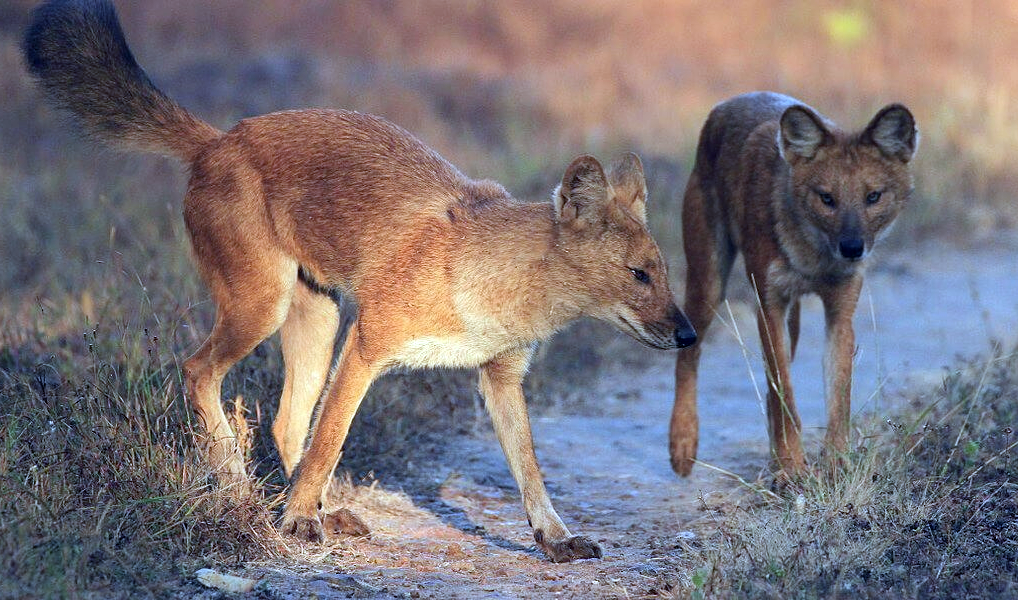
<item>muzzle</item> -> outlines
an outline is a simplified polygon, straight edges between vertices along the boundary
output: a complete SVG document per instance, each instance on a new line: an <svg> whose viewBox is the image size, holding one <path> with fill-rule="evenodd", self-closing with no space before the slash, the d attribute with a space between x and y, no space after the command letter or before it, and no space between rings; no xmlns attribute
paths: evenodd
<svg viewBox="0 0 1018 600"><path fill-rule="evenodd" d="M844 237L840 239L838 247L842 257L851 260L858 260L863 256L865 248L864 240L860 237Z"/></svg>
<svg viewBox="0 0 1018 600"><path fill-rule="evenodd" d="M693 327L686 316L675 306L671 315L671 319L675 325L674 336L675 341L678 348L684 348L693 345L697 340L697 335Z"/></svg>

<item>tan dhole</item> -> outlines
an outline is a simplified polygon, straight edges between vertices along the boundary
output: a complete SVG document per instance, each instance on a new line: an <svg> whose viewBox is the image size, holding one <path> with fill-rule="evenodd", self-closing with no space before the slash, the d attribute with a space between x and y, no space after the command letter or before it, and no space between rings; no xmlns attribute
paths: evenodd
<svg viewBox="0 0 1018 600"><path fill-rule="evenodd" d="M795 352L799 329L800 296L813 292L822 299L826 317L826 349L823 361L828 418L826 449L835 457L846 449L850 411L852 360L855 345L852 321L870 251L906 204L913 187L909 165L919 138L911 112L897 103L881 109L862 132L848 134L796 99L763 91L736 97L715 106L702 130L694 168L686 188L682 215L687 274L685 311L702 339L725 296L725 288L736 254L744 254L746 272L759 300L758 323L768 375L767 414L773 456L784 475L800 474L805 466L801 440L801 427L789 377L789 363ZM671 463L677 473L688 476L697 453L698 431L696 397L697 373L702 344L679 351L676 367L676 395L670 430Z"/></svg>
<svg viewBox="0 0 1018 600"><path fill-rule="evenodd" d="M521 384L537 342L584 314L607 321L649 346L666 349L694 343L695 334L675 304L661 255L645 224L646 187L640 159L629 153L606 171L593 156L580 156L569 165L550 203L521 203L495 182L470 180L412 135L382 118L343 110L298 110L245 119L225 134L198 119L156 89L133 59L109 0L48 1L36 10L24 46L27 63L51 101L72 113L87 133L114 145L176 156L191 168L183 211L196 263L217 307L210 338L185 363L186 393L205 426L210 457L224 481L244 481L245 466L220 401L220 386L229 368L276 331L280 331L287 375L273 432L284 469L293 481L280 528L310 541L324 538L319 502L340 456L352 418L373 380L393 367L480 367L480 388L540 547L555 562L602 555L594 541L570 533L553 508L536 461ZM335 290L354 298L359 308L335 365L335 375L325 392L339 320L337 306L325 292ZM328 516L345 531L366 531L362 523L347 510ZM307 452L303 447L319 395L323 396Z"/></svg>

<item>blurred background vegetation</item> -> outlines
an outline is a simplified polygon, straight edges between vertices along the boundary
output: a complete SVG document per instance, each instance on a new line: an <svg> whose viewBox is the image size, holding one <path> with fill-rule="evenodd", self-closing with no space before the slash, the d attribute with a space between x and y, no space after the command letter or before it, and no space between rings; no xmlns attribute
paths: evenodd
<svg viewBox="0 0 1018 600"><path fill-rule="evenodd" d="M918 194L901 228L914 235L943 234L956 240L983 239L1018 220L1011 197L1018 180L1010 159L1018 149L1018 60L1018 10L1011 1L931 2L832 2L741 0L725 3L651 0L628 2L563 0L368 2L222 0L213 4L185 0L176 3L132 2L119 7L128 37L141 64L172 97L222 129L241 118L279 109L319 106L343 107L383 115L412 131L471 176L498 178L520 197L543 199L570 158L582 151L605 155L632 148L646 158L654 192L652 220L678 270L677 208L700 126L713 103L753 89L771 89L795 95L847 127L860 127L882 104L904 101L916 114L923 136L918 162ZM10 0L0 9L0 89L5 103L0 118L0 210L7 221L0 239L0 288L6 294L75 288L109 249L125 252L132 261L179 261L185 247L178 212L185 180L181 168L166 159L118 155L75 140L50 109L41 104L22 68L16 44L32 1Z"/></svg>
<svg viewBox="0 0 1018 600"><path fill-rule="evenodd" d="M341 107L382 115L415 133L470 176L498 179L520 199L545 200L572 156L587 152L604 158L631 149L643 156L651 193L649 218L679 282L684 268L678 229L681 198L701 124L714 103L747 90L772 89L798 97L848 128L860 127L882 106L895 100L911 107L922 130L915 201L901 220L891 244L906 245L930 238L963 245L989 243L1018 225L1013 196L1018 184L1018 126L1018 7L1008 0L928 1L686 0L459 0L334 2L326 0L154 1L118 2L126 34L138 60L163 91L217 127L230 128L238 119L276 110L316 106ZM111 464L108 478L86 478L65 469L116 453L96 431L89 407L99 407L108 428L131 430L125 446L145 442L187 455L195 450L174 432L191 426L179 387L179 362L204 339L213 311L190 261L180 211L187 172L164 158L118 154L79 139L39 97L22 66L18 45L33 1L5 0L0 7L0 440L0 521L10 523L0 541L17 577L44 577L20 558L21 539L51 540L62 535L77 542L55 546L54 564L114 579L123 565L102 569L104 544L122 544L109 529L111 506L139 518L129 498L157 494L167 502L193 503L194 473L162 492L124 486L123 462ZM411 435L471 426L477 410L472 375L431 373L408 379L392 376L376 389L355 424L347 465L376 466ZM582 395L587 373L621 357L629 367L642 363L642 349L602 327L584 322L543 348L529 385L538 406ZM244 395L255 417L269 415L282 383L279 353L269 342L230 376L224 396ZM150 544L185 555L212 551L200 538L223 508L191 509ZM140 483L166 471L163 456L139 461L134 477ZM263 420L254 452L270 473L275 461ZM145 513L156 522L181 513L173 505ZM67 513L33 500L50 495L64 499ZM26 468L49 464L49 479L29 477ZM44 444L29 442L55 430L63 433ZM56 460L72 450L79 460Z"/></svg>

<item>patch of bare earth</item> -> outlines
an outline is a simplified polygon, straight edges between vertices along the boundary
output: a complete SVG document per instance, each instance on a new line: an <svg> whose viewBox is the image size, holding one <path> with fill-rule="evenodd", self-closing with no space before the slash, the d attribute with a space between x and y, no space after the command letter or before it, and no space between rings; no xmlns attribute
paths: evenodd
<svg viewBox="0 0 1018 600"><path fill-rule="evenodd" d="M475 435L450 437L445 445L417 453L403 477L354 484L336 479L331 493L336 506L351 508L373 531L369 538L341 538L330 547L301 547L307 564L278 567L251 564L250 574L263 577L262 593L274 597L297 597L312 593L324 597L499 598L532 597L606 598L670 597L689 546L713 526L713 519L740 495L733 480L705 467L684 481L671 473L666 452L665 424L658 407L668 380L655 375L625 382L614 375L590 392L605 398L595 415L548 415L532 419L537 449L555 507L574 534L586 535L601 544L604 558L557 565L548 561L536 547L518 493L490 427L480 419ZM764 464L763 445L747 456L726 457L725 463ZM645 394L635 386L652 384ZM656 373L667 374L666 361Z"/></svg>

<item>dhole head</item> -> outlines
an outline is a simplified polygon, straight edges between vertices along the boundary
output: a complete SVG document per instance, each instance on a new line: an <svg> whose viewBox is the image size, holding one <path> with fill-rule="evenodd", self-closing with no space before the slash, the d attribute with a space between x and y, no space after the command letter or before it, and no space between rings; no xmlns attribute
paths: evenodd
<svg viewBox="0 0 1018 600"><path fill-rule="evenodd" d="M913 188L909 165L918 144L918 134L912 114L902 104L891 104L879 111L861 133L846 135L805 105L794 105L785 110L780 120L778 143L782 156L791 169L791 209L814 228L821 246L827 248L835 260L856 261L862 260L902 209Z"/></svg>
<svg viewBox="0 0 1018 600"><path fill-rule="evenodd" d="M660 251L646 225L646 186L642 165L636 154L628 153L613 163L607 173L594 157L587 155L576 158L567 169L560 184L553 193L558 243L573 267L579 271L582 307L587 314L612 324L646 345L662 349L690 346L696 341L696 335L688 320L677 306L668 282L667 268Z"/></svg>

